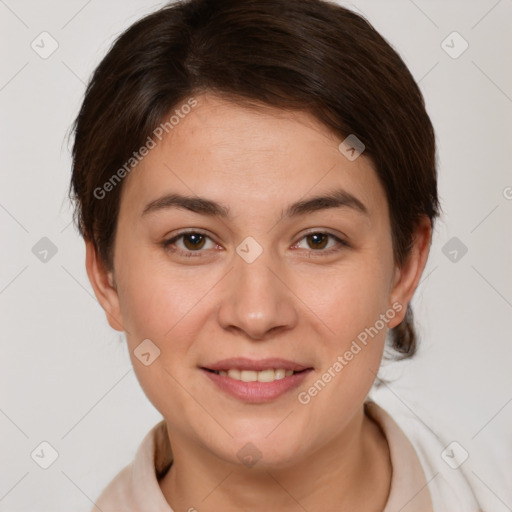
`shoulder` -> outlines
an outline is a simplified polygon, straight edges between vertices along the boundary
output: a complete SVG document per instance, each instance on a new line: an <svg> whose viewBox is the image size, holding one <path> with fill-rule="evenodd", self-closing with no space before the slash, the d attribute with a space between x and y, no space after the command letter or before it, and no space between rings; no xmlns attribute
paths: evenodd
<svg viewBox="0 0 512 512"><path fill-rule="evenodd" d="M96 501L94 506L91 512L95 512L99 509L103 512L111 512L123 510L127 512L132 510L133 496L132 492L133 470L133 462L124 467L104 489Z"/></svg>
<svg viewBox="0 0 512 512"><path fill-rule="evenodd" d="M381 415L386 417L388 422L393 422L405 435L413 447L423 469L435 512L451 512L455 510L463 510L467 512L480 512L481 510L472 488L468 472L464 466L467 456L465 449L456 441L447 439L436 431L435 427L424 422L412 412L399 411L391 413L385 410L374 402Z"/></svg>
<svg viewBox="0 0 512 512"><path fill-rule="evenodd" d="M95 512L99 509L103 512L142 512L149 508L153 512L172 512L161 491L157 477L158 470L156 465L160 464L162 449L166 447L163 441L167 439L165 422L162 420L149 431L142 441L137 450L134 460L122 469L101 493L97 500L91 512Z"/></svg>

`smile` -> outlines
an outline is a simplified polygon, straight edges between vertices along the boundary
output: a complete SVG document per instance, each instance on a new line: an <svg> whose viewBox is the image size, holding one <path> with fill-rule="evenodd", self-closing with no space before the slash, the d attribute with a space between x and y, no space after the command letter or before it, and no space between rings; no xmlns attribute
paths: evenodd
<svg viewBox="0 0 512 512"><path fill-rule="evenodd" d="M313 371L313 367L286 358L274 357L259 359L252 359L245 357L233 357L202 365L199 367L208 380L214 384L216 389L227 395L249 403L261 403L274 400L300 385L309 373Z"/></svg>
<svg viewBox="0 0 512 512"><path fill-rule="evenodd" d="M286 370L281 368L279 369L268 369L260 371L256 371L235 369L223 370L218 371L210 370L213 372L223 377L228 377L235 380L246 382L271 382L285 378L297 373L292 370Z"/></svg>

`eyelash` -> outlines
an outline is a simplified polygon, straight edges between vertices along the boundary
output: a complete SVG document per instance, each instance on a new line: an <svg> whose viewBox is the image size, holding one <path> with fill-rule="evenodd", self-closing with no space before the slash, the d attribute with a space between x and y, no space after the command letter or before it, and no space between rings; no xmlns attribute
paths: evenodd
<svg viewBox="0 0 512 512"><path fill-rule="evenodd" d="M163 241L161 245L167 251L174 253L179 253L184 256L189 257L198 255L205 251L200 250L196 251L186 251L172 246L174 243L185 236L193 234L200 235L211 240L209 236L197 230L193 231L188 231L182 232L168 240ZM319 234L326 235L334 239L338 244L338 245L327 250L308 250L312 253L316 253L321 256L328 255L338 252L351 246L347 242L332 233L320 231L311 231L313 232L306 233L295 245L301 242L305 238L312 235Z"/></svg>

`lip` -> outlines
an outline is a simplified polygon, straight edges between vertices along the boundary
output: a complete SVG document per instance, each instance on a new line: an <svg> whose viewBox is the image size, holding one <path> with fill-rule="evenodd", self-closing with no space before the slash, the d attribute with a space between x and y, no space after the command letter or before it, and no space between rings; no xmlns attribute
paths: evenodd
<svg viewBox="0 0 512 512"><path fill-rule="evenodd" d="M282 358L268 358L256 360L243 357L225 359L200 367L201 371L221 390L231 396L249 403L261 403L271 401L300 385L313 368ZM207 370L219 371L233 369L256 371L261 371L269 369L277 369L292 370L299 373L294 374L272 382L245 382L220 375Z"/></svg>
<svg viewBox="0 0 512 512"><path fill-rule="evenodd" d="M233 369L259 371L270 369L280 369L291 370L299 372L311 368L307 366L299 364L293 361L280 358L269 358L257 360L248 359L248 358L239 357L237 358L230 358L221 360L214 363L202 366L202 368L217 371Z"/></svg>

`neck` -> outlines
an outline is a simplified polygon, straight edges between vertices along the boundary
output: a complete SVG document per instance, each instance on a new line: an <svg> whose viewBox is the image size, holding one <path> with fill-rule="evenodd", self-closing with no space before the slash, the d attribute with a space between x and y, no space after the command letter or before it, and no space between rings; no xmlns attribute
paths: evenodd
<svg viewBox="0 0 512 512"><path fill-rule="evenodd" d="M175 511L196 509L205 512L224 510L249 510L256 512L278 509L284 512L302 509L311 512L331 510L342 511L357 510L362 512L383 510L389 494L391 478L391 464L387 442L380 428L365 414L362 406L339 435L330 440L304 460L281 470L249 468L220 460L191 439L185 439L174 432L170 433L174 458L172 466L159 483L166 500Z"/></svg>

